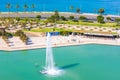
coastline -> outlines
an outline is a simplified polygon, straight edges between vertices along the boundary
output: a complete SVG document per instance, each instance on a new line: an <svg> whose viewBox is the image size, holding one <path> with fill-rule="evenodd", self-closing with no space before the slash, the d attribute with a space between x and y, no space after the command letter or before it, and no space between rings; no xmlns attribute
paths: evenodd
<svg viewBox="0 0 120 80"><path fill-rule="evenodd" d="M82 38L80 38L75 42L67 42L68 38L69 39L71 38L69 37L64 40L61 40L63 41L59 43L59 39L57 42L54 40L56 37L57 36L53 37L52 38L53 42L52 40L53 44L52 42L52 47L56 47L71 46L81 45L88 44L100 44L107 45L116 46L120 46L119 42L120 44L120 40L112 40L98 39L84 38L80 37ZM9 46L5 47L0 47L0 50L5 51L12 51L23 50L38 49L42 48L46 48L46 42L45 44L46 41L45 40L46 38L43 39L44 43L43 44L39 44L38 42L38 44L24 45L21 46L17 45L19 46L15 46L7 47Z"/></svg>
<svg viewBox="0 0 120 80"><path fill-rule="evenodd" d="M54 12L0 12L0 17L6 17L10 16L11 17L36 17L38 14L42 16L43 17L47 17L51 16ZM77 19L78 16L84 16L93 18L97 16L99 14L93 13L81 13L67 12L60 12L58 13L62 16L69 17L70 15L74 15ZM115 18L118 17L120 17L120 15L108 14L104 14L103 16L107 17L107 16Z"/></svg>

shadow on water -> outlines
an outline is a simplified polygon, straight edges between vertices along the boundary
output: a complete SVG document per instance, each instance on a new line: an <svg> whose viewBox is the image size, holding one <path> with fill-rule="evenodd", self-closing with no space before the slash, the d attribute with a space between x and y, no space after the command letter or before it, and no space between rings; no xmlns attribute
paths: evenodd
<svg viewBox="0 0 120 80"><path fill-rule="evenodd" d="M64 66L58 68L62 69L66 69L78 66L79 65L81 64L79 63L73 63L75 64L71 64Z"/></svg>

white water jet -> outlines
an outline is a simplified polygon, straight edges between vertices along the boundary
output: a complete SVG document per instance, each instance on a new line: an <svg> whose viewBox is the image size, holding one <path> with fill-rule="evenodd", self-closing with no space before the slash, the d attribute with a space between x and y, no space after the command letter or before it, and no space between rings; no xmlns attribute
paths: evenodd
<svg viewBox="0 0 120 80"><path fill-rule="evenodd" d="M46 50L46 65L44 70L40 71L42 74L55 75L59 75L61 71L62 70L57 69L54 64L55 64L54 61L52 49L52 46L50 40L50 33L48 33L47 36L47 42L46 47L47 45Z"/></svg>

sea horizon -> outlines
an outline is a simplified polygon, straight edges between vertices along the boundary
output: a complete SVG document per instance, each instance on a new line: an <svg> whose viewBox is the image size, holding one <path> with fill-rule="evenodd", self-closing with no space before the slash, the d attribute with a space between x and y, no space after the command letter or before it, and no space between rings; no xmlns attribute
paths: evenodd
<svg viewBox="0 0 120 80"><path fill-rule="evenodd" d="M119 15L120 11L119 8L120 10L120 1L118 0L113 0L115 1L109 0L101 0L93 1L95 0L87 1L81 0L83 1L75 0L66 0L62 1L48 0L40 1L36 0L32 1L34 0L17 0L19 1L13 0L1 0L0 5L1 3L0 8L0 12L8 12L8 8L7 10L6 5L9 3L11 5L10 12L15 12L19 11L20 12L24 12L24 6L26 3L27 7L28 5L27 12L31 12L32 10L32 4L36 5L35 6L34 11L39 12L52 12L56 10L58 10L60 12L76 12L76 9L79 8L80 8L81 13L93 13L97 14L98 13L98 9L103 8L105 9L105 13L103 14ZM19 6L18 10L14 7L18 4ZM73 6L73 10L70 10L70 6Z"/></svg>

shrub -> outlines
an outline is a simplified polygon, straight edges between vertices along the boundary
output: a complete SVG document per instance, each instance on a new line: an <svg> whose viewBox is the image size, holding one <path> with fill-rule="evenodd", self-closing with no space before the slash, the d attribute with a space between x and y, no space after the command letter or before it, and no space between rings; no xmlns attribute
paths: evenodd
<svg viewBox="0 0 120 80"><path fill-rule="evenodd" d="M104 23L104 17L102 15L98 15L100 16L97 16L97 21L100 23Z"/></svg>
<svg viewBox="0 0 120 80"><path fill-rule="evenodd" d="M80 16L79 19L80 20L84 21L88 19L84 16Z"/></svg>
<svg viewBox="0 0 120 80"><path fill-rule="evenodd" d="M117 24L118 27L120 24L120 18L115 18L115 21Z"/></svg>
<svg viewBox="0 0 120 80"><path fill-rule="evenodd" d="M108 21L112 20L111 17L106 17L106 18Z"/></svg>
<svg viewBox="0 0 120 80"><path fill-rule="evenodd" d="M78 20L73 20L74 22L78 22Z"/></svg>
<svg viewBox="0 0 120 80"><path fill-rule="evenodd" d="M41 16L42 15L37 15L36 18L40 20Z"/></svg>
<svg viewBox="0 0 120 80"><path fill-rule="evenodd" d="M94 21L87 21L90 23L94 23Z"/></svg>
<svg viewBox="0 0 120 80"><path fill-rule="evenodd" d="M59 17L64 21L68 20L63 16Z"/></svg>
<svg viewBox="0 0 120 80"><path fill-rule="evenodd" d="M69 19L72 20L74 19L74 16L69 16Z"/></svg>

